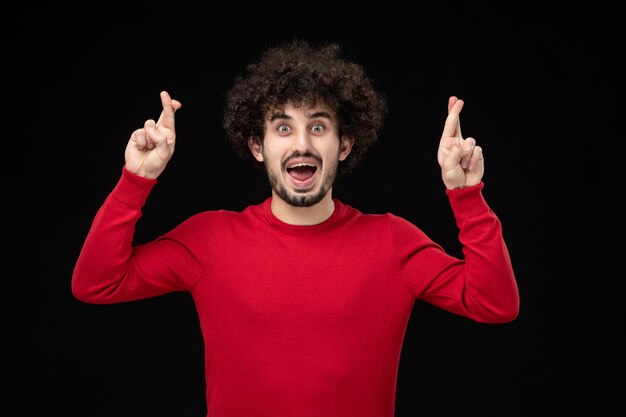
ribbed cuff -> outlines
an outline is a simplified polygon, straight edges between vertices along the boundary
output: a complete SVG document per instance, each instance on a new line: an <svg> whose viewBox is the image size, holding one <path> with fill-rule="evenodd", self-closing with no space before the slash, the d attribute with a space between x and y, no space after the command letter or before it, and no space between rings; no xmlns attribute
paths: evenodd
<svg viewBox="0 0 626 417"><path fill-rule="evenodd" d="M448 196L454 215L457 220L462 220L479 215L489 210L489 207L483 196L482 191L485 183L481 182L478 184L462 188L454 189L446 189L446 193Z"/></svg>
<svg viewBox="0 0 626 417"><path fill-rule="evenodd" d="M111 197L131 207L138 208L143 208L152 189L157 183L156 179L145 178L130 172L124 166L122 169L122 174L118 182L111 193Z"/></svg>

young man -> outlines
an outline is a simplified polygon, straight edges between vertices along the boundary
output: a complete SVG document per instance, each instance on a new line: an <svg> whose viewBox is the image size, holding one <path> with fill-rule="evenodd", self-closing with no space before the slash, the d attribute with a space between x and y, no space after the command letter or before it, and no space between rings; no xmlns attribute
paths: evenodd
<svg viewBox="0 0 626 417"><path fill-rule="evenodd" d="M176 142L175 115L182 103L161 92L162 112L158 121L150 120L131 134L120 179L96 215L76 265L71 285L75 298L88 303L116 303L180 291L190 292L197 308L205 347L207 416L214 417L356 417L393 417L398 366L405 329L414 303L418 298L451 312L482 323L507 323L518 317L519 294L499 221L482 196L484 164L482 151L473 138L462 138L459 117L464 101L451 96L437 156L447 194L460 232L464 260L451 256L413 224L393 214L364 214L331 196L335 176L350 171L376 139L387 108L359 65L340 58L336 44L315 49L303 42L294 42L269 49L237 79L227 98L224 127L240 155L249 157L266 171L272 191L271 197L240 212L224 210L199 212L152 242L133 246L133 232L149 194L173 154Z"/></svg>

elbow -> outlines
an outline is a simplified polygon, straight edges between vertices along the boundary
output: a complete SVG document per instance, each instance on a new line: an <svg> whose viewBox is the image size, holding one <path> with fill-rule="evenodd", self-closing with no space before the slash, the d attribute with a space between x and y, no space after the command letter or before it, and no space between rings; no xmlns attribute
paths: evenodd
<svg viewBox="0 0 626 417"><path fill-rule="evenodd" d="M509 323L515 321L519 315L520 311L520 302L519 291L515 285L515 289L511 293L509 302L501 306L501 317L502 323Z"/></svg>
<svg viewBox="0 0 626 417"><path fill-rule="evenodd" d="M81 285L74 280L72 280L71 287L71 292L74 298L82 302L92 304L97 304L97 298L96 294L92 291L90 291L88 287Z"/></svg>
<svg viewBox="0 0 626 417"><path fill-rule="evenodd" d="M492 307L485 316L484 322L496 324L505 324L510 323L516 320L519 315L520 307L519 298L516 298L508 303L500 305L496 307Z"/></svg>
<svg viewBox="0 0 626 417"><path fill-rule="evenodd" d="M496 287L497 291L486 293L484 291L479 299L483 300L477 308L482 313L484 322L499 324L504 324L512 322L516 320L520 312L520 300L519 291L513 279L512 284Z"/></svg>
<svg viewBox="0 0 626 417"><path fill-rule="evenodd" d="M502 298L502 297L496 298L492 296L490 300L484 299L479 303L475 302L467 306L470 317L479 322L491 324L505 324L515 321L519 315L520 307L519 296L511 294L511 296Z"/></svg>
<svg viewBox="0 0 626 417"><path fill-rule="evenodd" d="M499 324L505 324L510 323L516 320L519 314L519 308L515 309L510 309L507 311L501 313L494 321L494 323Z"/></svg>
<svg viewBox="0 0 626 417"><path fill-rule="evenodd" d="M71 292L74 298L84 303L93 304L107 304L111 302L110 300L111 296L110 286L102 284L99 285L94 283L94 280L90 279L74 274L71 283Z"/></svg>
<svg viewBox="0 0 626 417"><path fill-rule="evenodd" d="M510 322L515 321L519 315L520 309L520 303L519 298L518 299L517 297L515 301L510 309L509 314L506 321L507 323Z"/></svg>
<svg viewBox="0 0 626 417"><path fill-rule="evenodd" d="M86 303L93 304L97 304L97 297L98 291L96 291L96 287L93 283L93 272L85 269L79 262L72 273L70 287L72 296L77 300Z"/></svg>
<svg viewBox="0 0 626 417"><path fill-rule="evenodd" d="M113 273L105 271L101 271L96 267L79 262L76 266L71 277L71 293L75 299L84 303L93 304L109 304L114 302L118 296L119 285L123 278L123 276L118 277Z"/></svg>

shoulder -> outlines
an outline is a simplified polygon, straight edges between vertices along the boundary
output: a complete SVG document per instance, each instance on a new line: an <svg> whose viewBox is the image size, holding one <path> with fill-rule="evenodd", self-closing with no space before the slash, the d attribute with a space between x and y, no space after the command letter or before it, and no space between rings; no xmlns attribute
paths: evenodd
<svg viewBox="0 0 626 417"><path fill-rule="evenodd" d="M338 200L334 200L341 211L344 221L355 221L361 224L366 224L381 227L386 227L393 228L398 223L404 226L409 226L416 227L407 220L391 212L375 213L369 212L365 212L349 204L344 203Z"/></svg>
<svg viewBox="0 0 626 417"><path fill-rule="evenodd" d="M422 238L426 237L424 233L416 224L405 218L392 212L376 213L365 212L350 205L336 200L339 203L343 213L344 220L349 223L352 222L361 226L368 226L378 229L379 231L386 230L395 235L399 233L415 236Z"/></svg>
<svg viewBox="0 0 626 417"><path fill-rule="evenodd" d="M224 224L242 223L248 223L262 212L262 204L250 205L241 210L229 209L218 209L202 211L192 215L183 220L173 231L175 233L180 233L193 235L202 234L209 232L214 232L221 228Z"/></svg>
<svg viewBox="0 0 626 417"><path fill-rule="evenodd" d="M340 209L343 215L347 217L356 217L362 219L374 221L390 221L393 219L401 219L401 217L391 212L385 212L377 213L365 211L358 208L348 203L346 203L341 200L335 198L334 200L336 207Z"/></svg>

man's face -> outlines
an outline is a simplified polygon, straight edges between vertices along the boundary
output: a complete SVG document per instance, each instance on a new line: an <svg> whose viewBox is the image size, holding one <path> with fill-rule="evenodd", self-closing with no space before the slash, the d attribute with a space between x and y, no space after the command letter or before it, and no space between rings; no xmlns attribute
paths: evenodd
<svg viewBox="0 0 626 417"><path fill-rule="evenodd" d="M291 205L299 207L308 207L319 203L329 192L335 179L339 162L347 158L353 142L346 138L339 139L336 115L322 104L296 107L287 102L281 109L275 109L266 114L265 125L265 135L262 143L250 142L251 150L258 161L264 162L270 184L275 195Z"/></svg>

